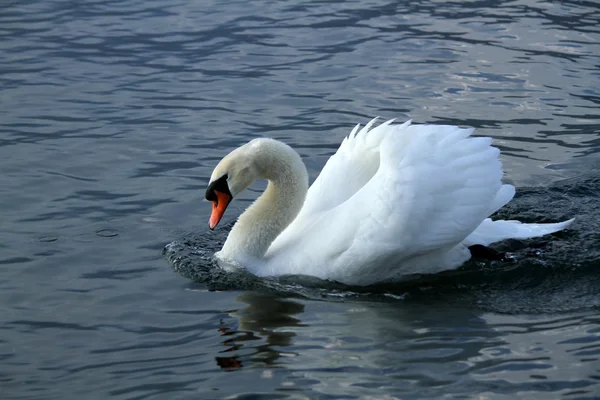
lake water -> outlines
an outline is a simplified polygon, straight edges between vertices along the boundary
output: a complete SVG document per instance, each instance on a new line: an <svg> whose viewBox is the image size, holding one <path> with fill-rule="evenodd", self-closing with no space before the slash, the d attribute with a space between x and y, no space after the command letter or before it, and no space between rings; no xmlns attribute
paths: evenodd
<svg viewBox="0 0 600 400"><path fill-rule="evenodd" d="M0 6L0 353L0 398L5 399L441 399L600 399L600 177L600 6L594 1L236 1L37 1L4 1ZM206 232L210 205L202 200L212 167L231 149L257 136L280 138L299 150L313 179L349 129L376 116L476 127L478 134L492 136L501 151L507 179L522 193L502 214L535 222L577 216L573 229L541 240L500 244L515 258L512 263L471 263L459 271L424 282L363 293L321 287L290 291L287 283L241 285L203 280L194 269L202 259L198 252L217 249L226 231ZM231 205L227 215L231 222L262 189L258 186ZM165 244L178 242L177 274L162 252Z"/></svg>

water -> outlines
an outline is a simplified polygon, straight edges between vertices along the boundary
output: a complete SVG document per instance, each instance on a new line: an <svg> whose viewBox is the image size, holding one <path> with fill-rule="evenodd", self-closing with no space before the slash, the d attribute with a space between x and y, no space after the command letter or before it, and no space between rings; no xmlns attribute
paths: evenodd
<svg viewBox="0 0 600 400"><path fill-rule="evenodd" d="M49 399L372 398L592 399L600 397L600 340L597 203L600 192L597 179L600 124L600 10L595 2L569 1L454 2L438 1L384 2L224 2L96 1L67 2L49 1L5 2L0 5L0 295L0 388L3 399ZM289 281L215 292L174 272L161 253L164 246L174 241L217 247L223 233L206 234L210 206L201 201L212 167L230 149L263 134L288 142L302 154L312 179L352 126L376 116L477 127L479 134L492 136L502 151L506 176L523 194L504 214L535 221L573 215L579 218L572 231L529 243L502 244L516 258L512 264L470 264L460 274L371 293L356 293L336 288L326 297L318 284L288 297ZM230 219L242 211L262 187L257 186L229 208Z"/></svg>

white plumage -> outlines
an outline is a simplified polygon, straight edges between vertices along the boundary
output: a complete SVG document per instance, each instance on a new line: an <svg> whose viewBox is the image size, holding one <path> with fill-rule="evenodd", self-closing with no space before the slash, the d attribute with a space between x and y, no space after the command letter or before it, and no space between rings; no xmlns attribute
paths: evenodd
<svg viewBox="0 0 600 400"><path fill-rule="evenodd" d="M492 221L489 216L511 200L515 193L514 186L501 184L502 172L498 149L491 146L491 138L471 136L473 129L462 129L454 126L397 124L388 121L372 129L375 119L362 129L358 126L345 138L337 152L330 158L304 198L306 172L296 153L288 146L270 139L257 139L231 153L215 168L211 181L226 175L229 186L245 189L251 181L260 178L270 179L267 191L242 216L230 234L222 251L217 254L223 265L238 264L260 276L291 274L304 274L356 285L366 285L384 281L399 280L408 275L430 273L457 267L471 257L467 247L476 244L485 245L508 238L525 238L539 236L566 228L573 220L555 224L522 224L516 221ZM241 178L231 174L239 163L251 165Z"/></svg>

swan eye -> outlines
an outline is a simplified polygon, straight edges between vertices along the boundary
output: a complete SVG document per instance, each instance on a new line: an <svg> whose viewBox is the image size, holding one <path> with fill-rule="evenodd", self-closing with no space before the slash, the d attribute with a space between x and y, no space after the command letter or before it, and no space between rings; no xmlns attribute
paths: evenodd
<svg viewBox="0 0 600 400"><path fill-rule="evenodd" d="M227 183L228 175L226 174L221 177L217 179L210 183L206 190L205 196L206 200L213 202L218 202L218 197L214 191L218 191L226 194L232 197Z"/></svg>

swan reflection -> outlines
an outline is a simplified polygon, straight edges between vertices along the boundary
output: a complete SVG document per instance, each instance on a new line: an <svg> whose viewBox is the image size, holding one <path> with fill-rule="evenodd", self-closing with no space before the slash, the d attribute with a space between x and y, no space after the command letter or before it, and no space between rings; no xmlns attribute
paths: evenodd
<svg viewBox="0 0 600 400"><path fill-rule="evenodd" d="M291 363L290 358L302 359L301 364L310 368L322 369L334 365L357 366L377 369L394 367L396 371L414 372L413 365L429 360L456 363L454 370L468 368L464 361L479 354L485 346L503 344L497 331L486 324L477 311L446 306L442 304L414 304L410 301L378 302L355 301L351 302L323 302L282 298L275 295L249 292L238 296L237 300L247 305L231 314L237 321L237 329L223 326L221 330L226 348L220 352L217 362L223 368L230 369L256 363L272 366Z"/></svg>
<svg viewBox="0 0 600 400"><path fill-rule="evenodd" d="M420 393L424 390L435 392L437 398L442 398L449 385L459 393L466 387L483 392L495 390L497 381L509 382L525 391L534 390L539 379L565 380L561 372L576 364L579 375L593 373L593 362L582 362L573 349L573 337L591 339L590 332L597 324L584 321L590 313L570 317L540 314L531 316L484 312L477 305L477 298L465 297L459 301L451 301L439 291L441 287L429 287L423 296L407 295L403 300L371 301L360 299L340 301L325 301L285 298L272 294L245 293L236 298L246 306L229 314L235 318L230 329L223 330L225 348L216 360L219 365L228 370L243 367L267 367L261 373L276 374L283 383L297 386L308 385L313 390L331 395L345 396L361 387L366 391L385 388L400 393ZM497 292L491 292L496 301L514 302L511 296L503 297ZM594 383L581 378L576 385L588 386ZM555 332L547 337L538 333L549 329ZM274 373L272 367L284 367ZM564 332L553 330L558 325ZM553 369L557 365L563 366L559 370Z"/></svg>
<svg viewBox="0 0 600 400"><path fill-rule="evenodd" d="M281 356L294 356L295 352L285 351L279 348L291 346L296 333L292 330L287 328L304 326L296 316L304 312L304 305L291 299L285 299L273 295L248 292L237 297L238 301L245 303L246 307L236 311L232 314L238 321L238 329L233 329L224 325L219 330L226 339L223 342L227 349L220 351L221 356L216 357L217 364L224 369L236 369L244 366L239 355L240 351L245 353L246 348L251 347L252 351L248 357L250 361L262 363L268 365L274 365ZM256 341L256 345L252 347L251 343Z"/></svg>

